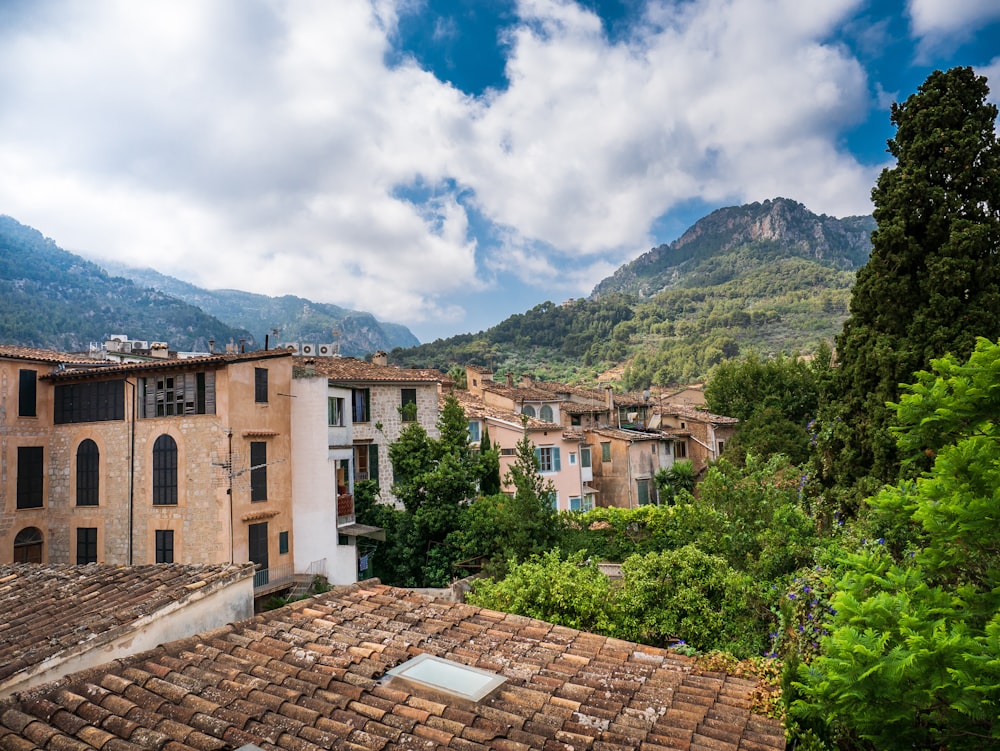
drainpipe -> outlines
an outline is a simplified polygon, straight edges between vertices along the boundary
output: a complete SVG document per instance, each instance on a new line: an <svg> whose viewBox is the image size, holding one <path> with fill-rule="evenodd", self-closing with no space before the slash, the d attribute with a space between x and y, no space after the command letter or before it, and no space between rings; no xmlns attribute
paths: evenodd
<svg viewBox="0 0 1000 751"><path fill-rule="evenodd" d="M136 443L135 424L137 413L137 402L136 398L137 384L124 379L124 383L131 387L132 391L131 418L129 422L130 436L129 476L128 495L128 517L129 521L128 544L128 565L133 566L134 536L134 487L135 465L135 447Z"/></svg>

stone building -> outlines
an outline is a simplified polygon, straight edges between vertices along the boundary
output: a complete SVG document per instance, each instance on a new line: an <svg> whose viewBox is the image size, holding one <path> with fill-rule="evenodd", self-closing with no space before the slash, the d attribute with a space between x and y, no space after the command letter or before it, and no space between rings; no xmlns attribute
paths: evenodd
<svg viewBox="0 0 1000 751"><path fill-rule="evenodd" d="M353 481L375 480L378 484L380 502L399 504L392 492L393 474L387 448L398 439L403 429L412 422L420 423L431 437L438 437L437 423L439 414L438 385L447 379L440 371L429 369L411 369L388 365L385 353L375 353L372 362L345 357L323 358L296 357L297 372L326 378L329 385L348 390L351 398L342 406L352 425Z"/></svg>
<svg viewBox="0 0 1000 751"><path fill-rule="evenodd" d="M15 561L132 564L167 562L208 563L255 562L264 581L292 576L290 354L283 350L118 364L83 360L57 353L0 346L0 436L4 472L0 484L0 563Z"/></svg>

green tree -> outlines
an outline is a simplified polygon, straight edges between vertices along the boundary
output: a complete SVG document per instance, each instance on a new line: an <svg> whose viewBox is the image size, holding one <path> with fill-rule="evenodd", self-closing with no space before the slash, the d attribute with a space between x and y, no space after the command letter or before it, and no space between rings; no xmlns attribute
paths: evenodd
<svg viewBox="0 0 1000 751"><path fill-rule="evenodd" d="M818 415L819 389L813 365L799 358L784 357L762 360L755 354L741 360L725 362L714 368L705 391L707 409L714 413L738 418L740 422L736 436L727 443L727 455L740 462L748 452L764 457L781 452L797 463L806 461L809 456L810 439L806 425ZM821 367L827 361L822 351L816 366Z"/></svg>
<svg viewBox="0 0 1000 751"><path fill-rule="evenodd" d="M886 488L869 502L887 517L907 519L914 529L909 550L896 551L883 539L872 541L850 557L832 600L831 636L823 641L823 654L801 671L800 698L792 708L802 722L827 721L845 737L861 739L880 749L978 749L1000 745L1000 523L1000 426L1000 346L982 338L965 365L952 356L933 361L934 373L919 372L917 383L906 388L897 407L901 451L905 453L923 450L934 453L933 467L917 479Z"/></svg>
<svg viewBox="0 0 1000 751"><path fill-rule="evenodd" d="M891 119L898 131L887 147L897 164L883 171L872 193L876 223L870 260L859 272L852 293L849 318L837 340L838 372L835 409L824 413L825 421L843 420L844 430L828 426L830 463L825 469L831 481L848 486L869 475L879 482L893 482L899 472L896 444L888 429L892 414L885 404L898 400L900 383L912 382L914 373L927 368L933 359L949 353L964 359L972 350L976 336L1000 336L1000 178L1000 146L995 131L997 107L987 102L988 84L970 68L955 68L945 72L935 71L905 103L892 105Z"/></svg>
<svg viewBox="0 0 1000 751"><path fill-rule="evenodd" d="M500 493L501 489L499 450L492 447L488 425L484 425L479 454L480 469L479 474L479 488L482 496L491 496Z"/></svg>
<svg viewBox="0 0 1000 751"><path fill-rule="evenodd" d="M419 423L408 424L388 450L394 472L393 492L403 503L405 509L399 518L384 519L388 537L391 525L393 536L384 557L396 563L396 569L383 575L388 583L410 586L443 586L450 580L450 562L461 553L446 542L450 534L461 527L468 504L475 495L479 466L469 448L468 425L463 408L452 395L446 399L438 420L439 438L432 438Z"/></svg>
<svg viewBox="0 0 1000 751"><path fill-rule="evenodd" d="M623 584L617 599L617 610L622 614L617 634L623 638L664 647L680 640L699 650L724 650L740 657L762 654L772 617L770 611L757 594L752 577L731 568L723 558L703 552L694 545L687 545L678 549L629 557L622 566Z"/></svg>
<svg viewBox="0 0 1000 751"><path fill-rule="evenodd" d="M612 594L609 580L593 562L584 560L585 553L581 550L564 560L557 548L541 555L535 556L513 568L506 578L500 580L484 579L476 581L473 591L466 597L469 603L483 607L527 616L578 629L608 634L613 631L611 610Z"/></svg>
<svg viewBox="0 0 1000 751"><path fill-rule="evenodd" d="M696 475L692 460L680 460L674 462L671 466L658 469L653 478L659 494L659 502L671 504L677 501L679 495L683 493L690 495L694 490L696 483Z"/></svg>

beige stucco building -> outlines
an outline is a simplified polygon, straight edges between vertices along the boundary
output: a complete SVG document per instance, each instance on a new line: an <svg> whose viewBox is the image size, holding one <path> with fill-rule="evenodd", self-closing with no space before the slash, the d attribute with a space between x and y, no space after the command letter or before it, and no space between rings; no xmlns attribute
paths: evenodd
<svg viewBox="0 0 1000 751"><path fill-rule="evenodd" d="M265 577L292 575L291 458L291 356L283 351L225 354L121 364L81 360L51 352L0 346L0 446L4 470L0 484L0 562L88 563L139 564L162 562L207 563L255 562Z"/></svg>

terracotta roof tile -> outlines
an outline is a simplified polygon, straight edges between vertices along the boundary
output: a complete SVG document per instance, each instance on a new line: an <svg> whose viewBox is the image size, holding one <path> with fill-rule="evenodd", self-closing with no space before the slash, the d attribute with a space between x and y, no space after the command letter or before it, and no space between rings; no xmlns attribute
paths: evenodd
<svg viewBox="0 0 1000 751"><path fill-rule="evenodd" d="M168 565L128 567L93 564L87 566L8 564L0 566L0 611L6 615L0 627L0 680L19 681L18 673L43 663L51 665L84 649L95 649L130 632L138 622L155 616L158 612L205 596L216 589L252 576L252 569L249 565L193 566ZM199 583L207 585L192 591L188 586Z"/></svg>
<svg viewBox="0 0 1000 751"><path fill-rule="evenodd" d="M390 365L380 365L349 357L316 358L297 356L293 359L296 375L308 373L326 377L332 380L348 383L379 382L436 383L450 380L444 373L431 369L402 368Z"/></svg>
<svg viewBox="0 0 1000 751"><path fill-rule="evenodd" d="M586 749L612 751L628 748L783 749L781 724L749 712L749 697L757 685L719 673L703 674L690 659L661 650L467 606L433 601L371 582L334 591L239 624L94 669L0 704L0 745L19 750L43 740L48 749L94 741L104 751L127 751L131 748L215 750L251 742L271 751L311 751L315 748L497 751L501 749ZM382 679L386 671L424 650L468 664L489 665L508 679L493 696L476 703Z"/></svg>

